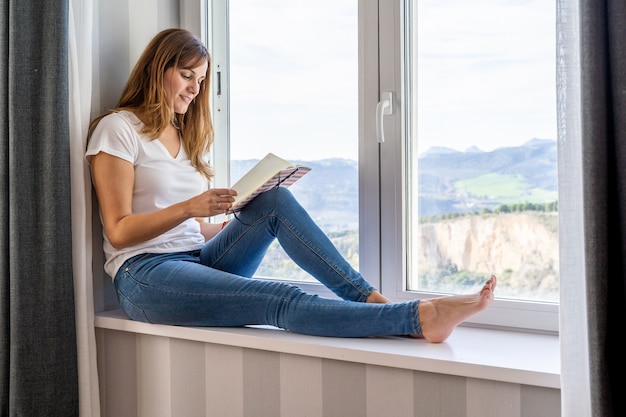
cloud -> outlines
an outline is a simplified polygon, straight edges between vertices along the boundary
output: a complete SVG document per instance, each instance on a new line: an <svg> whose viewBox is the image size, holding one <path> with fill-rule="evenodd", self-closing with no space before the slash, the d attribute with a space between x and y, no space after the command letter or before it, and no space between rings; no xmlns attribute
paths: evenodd
<svg viewBox="0 0 626 417"><path fill-rule="evenodd" d="M416 126L420 152L440 144L460 150L476 145L484 150L515 144L520 144L534 137L556 138L555 5L543 0L513 1L486 0L467 2L452 0L444 2L429 0L418 2L416 42L418 68L416 77L418 94Z"/></svg>
<svg viewBox="0 0 626 417"><path fill-rule="evenodd" d="M422 0L412 3L418 7L414 53L418 66L414 77L419 95L414 107L418 112L415 124L421 152L435 145L463 150L473 145L487 151L496 147L520 144L534 137L556 138L555 67L555 5L545 0ZM357 159L358 150L358 38L356 0L319 0L312 2L265 0L230 1L231 29L231 134L233 159L256 158L278 149L289 158L317 159L335 156Z"/></svg>

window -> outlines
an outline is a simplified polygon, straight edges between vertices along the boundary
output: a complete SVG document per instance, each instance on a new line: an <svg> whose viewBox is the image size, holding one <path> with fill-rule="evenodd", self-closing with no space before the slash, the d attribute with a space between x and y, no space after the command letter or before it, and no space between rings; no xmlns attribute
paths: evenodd
<svg viewBox="0 0 626 417"><path fill-rule="evenodd" d="M476 2L422 0L385 2L386 8L381 7L381 48L396 51L394 56L381 60L381 101L387 92L394 94L395 115L382 116L386 136L394 138L381 143L382 185L383 275L401 277L386 283L387 294L395 293L398 298L474 292L493 272L499 279L496 306L476 317L477 322L557 330L558 272L558 228L556 130L556 6L541 0L519 2L484 0Z"/></svg>
<svg viewBox="0 0 626 417"><path fill-rule="evenodd" d="M293 162L304 162L314 169L290 189L353 266L359 267L358 235L358 63L357 0L330 0L310 2L294 2L287 0L239 0L234 2L213 1L215 21L227 22L226 27L219 27L219 43L224 49L213 47L215 73L214 82L218 91L215 110L224 118L216 126L216 135L229 135L229 148L222 151L231 168L222 173L231 179L226 183L232 184L269 151ZM257 276L294 281L317 282L293 263L276 242L257 271Z"/></svg>
<svg viewBox="0 0 626 417"><path fill-rule="evenodd" d="M512 3L501 0L482 0L478 3L396 0L356 0L296 2L285 0L213 0L207 11L212 22L208 43L213 53L215 101L213 107L217 135L229 137L229 147L220 141L213 153L219 177L217 185L228 185L237 179L251 159L259 159L270 151L291 160L321 163L307 177L313 183L315 172L337 178L332 170L346 163L352 183L350 191L338 190L319 205L310 189L292 190L355 266L389 297L397 300L474 291L492 272L499 277L498 298L492 307L472 320L476 323L554 331L558 329L558 220L556 194L555 4L539 0ZM308 281L287 264L283 269L260 269L261 275ZM334 181L325 178L311 187L325 192ZM270 254L273 266L284 260L278 249ZM389 107L382 106L389 97Z"/></svg>

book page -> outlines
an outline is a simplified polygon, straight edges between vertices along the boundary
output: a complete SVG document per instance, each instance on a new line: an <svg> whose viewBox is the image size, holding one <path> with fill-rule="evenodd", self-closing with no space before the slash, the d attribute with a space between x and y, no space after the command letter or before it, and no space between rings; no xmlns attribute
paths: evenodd
<svg viewBox="0 0 626 417"><path fill-rule="evenodd" d="M270 153L262 159L231 187L237 191L238 193L234 204L243 199L260 187L269 179L273 177L278 172L293 165L289 162L271 153Z"/></svg>

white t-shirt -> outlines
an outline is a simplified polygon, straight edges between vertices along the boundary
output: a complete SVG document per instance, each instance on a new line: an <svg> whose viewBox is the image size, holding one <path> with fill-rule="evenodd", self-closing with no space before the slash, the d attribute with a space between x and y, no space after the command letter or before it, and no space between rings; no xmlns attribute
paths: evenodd
<svg viewBox="0 0 626 417"><path fill-rule="evenodd" d="M138 214L151 212L162 209L200 194L208 188L208 182L192 165L182 145L177 156L173 157L158 139L154 140L140 133L144 125L132 112L121 111L106 116L99 122L89 141L85 157L90 163L90 156L103 152L120 158L133 164L135 173L132 201L132 213ZM200 231L200 224L193 218L187 220L156 238L118 250L111 245L104 231L105 271L113 278L123 262L136 255L144 253L165 253L187 251L199 249L204 244L204 238Z"/></svg>

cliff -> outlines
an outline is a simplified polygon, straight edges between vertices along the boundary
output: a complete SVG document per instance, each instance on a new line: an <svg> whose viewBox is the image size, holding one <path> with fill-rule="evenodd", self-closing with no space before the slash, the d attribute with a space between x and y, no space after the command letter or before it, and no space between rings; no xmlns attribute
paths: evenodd
<svg viewBox="0 0 626 417"><path fill-rule="evenodd" d="M417 259L420 275L438 276L440 280L454 280L454 275L473 276L483 279L493 273L499 277L498 295L503 296L522 297L528 293L532 293L533 298L539 297L548 300L558 300L558 213L523 212L516 213L476 215L424 224L419 228Z"/></svg>

